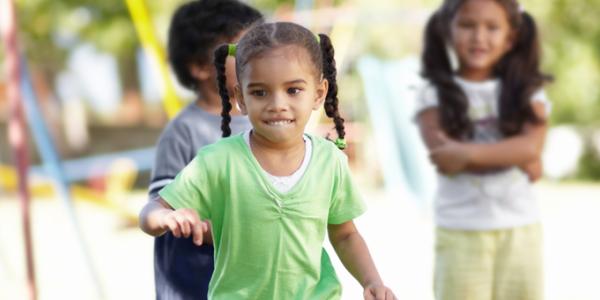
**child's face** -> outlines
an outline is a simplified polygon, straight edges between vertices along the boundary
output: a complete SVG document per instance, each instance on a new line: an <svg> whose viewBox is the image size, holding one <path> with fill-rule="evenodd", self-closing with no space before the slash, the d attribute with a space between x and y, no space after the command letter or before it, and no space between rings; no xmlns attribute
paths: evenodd
<svg viewBox="0 0 600 300"><path fill-rule="evenodd" d="M305 126L309 119L312 111L318 109L322 103L326 95L328 85L327 81L317 77L314 67L306 50L297 46L285 46L271 50L249 61L240 75L240 82L236 89L236 95L243 113L248 115L253 127L253 133L259 138L274 144L283 145L301 141Z"/></svg>
<svg viewBox="0 0 600 300"><path fill-rule="evenodd" d="M484 77L479 79L484 79L490 76L493 68L507 52L511 49L513 41L513 31L509 23L507 13L503 7L496 1L492 0L466 0L452 20L451 25L451 43L458 57L459 63L459 74L467 77Z"/></svg>

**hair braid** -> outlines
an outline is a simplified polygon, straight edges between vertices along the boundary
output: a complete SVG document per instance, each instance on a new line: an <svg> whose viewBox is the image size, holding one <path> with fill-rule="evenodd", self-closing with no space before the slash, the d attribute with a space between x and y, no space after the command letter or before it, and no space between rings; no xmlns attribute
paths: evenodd
<svg viewBox="0 0 600 300"><path fill-rule="evenodd" d="M338 89L336 77L337 73L335 60L334 57L334 50L330 38L324 34L319 34L320 46L322 50L322 58L324 78L328 80L329 86L324 104L326 115L333 119L338 138L343 139L345 138L345 133L344 120L340 115L338 108L338 96L337 98Z"/></svg>
<svg viewBox="0 0 600 300"><path fill-rule="evenodd" d="M226 82L226 60L228 55L228 45L225 44L220 46L215 50L214 55L214 64L216 68L217 74L217 80L219 93L221 97L222 101L222 110L221 115L222 119L221 126L222 133L222 137L227 137L231 135L231 130L230 125L231 119L230 112L232 108L230 101L230 97L227 89Z"/></svg>
<svg viewBox="0 0 600 300"><path fill-rule="evenodd" d="M501 92L499 110L501 131L508 136L515 135L522 131L524 124L528 122L537 123L543 122L535 114L530 104L529 100L536 91L542 87L544 83L552 81L552 77L541 72L540 67L541 51L535 21L527 12L522 12L521 15L522 20L518 32L515 45L510 53L508 53L500 65L497 71L503 83L503 88Z"/></svg>
<svg viewBox="0 0 600 300"><path fill-rule="evenodd" d="M453 78L454 74L446 48L446 43L444 35L445 29L443 16L439 11L432 15L427 23L425 30L425 38L424 49L422 58L424 67L422 75L426 78L434 85L439 96L439 117L443 130L451 137L461 140L465 138L470 138L473 134L473 124L467 115L468 107L468 101L464 92L458 85Z"/></svg>

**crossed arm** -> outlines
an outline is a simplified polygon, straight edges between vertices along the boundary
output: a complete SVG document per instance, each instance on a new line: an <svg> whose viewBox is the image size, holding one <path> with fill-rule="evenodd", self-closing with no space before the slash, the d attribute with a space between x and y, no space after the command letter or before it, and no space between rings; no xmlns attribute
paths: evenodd
<svg viewBox="0 0 600 300"><path fill-rule="evenodd" d="M531 105L535 113L542 122L537 124L527 123L522 133L491 144L480 144L456 141L446 136L439 123L438 110L434 108L427 109L418 116L418 121L422 137L430 153L430 158L441 173L450 174L461 172L478 171L515 166L519 167L528 174L531 181L538 180L542 173L541 156L547 128L544 104L533 100Z"/></svg>

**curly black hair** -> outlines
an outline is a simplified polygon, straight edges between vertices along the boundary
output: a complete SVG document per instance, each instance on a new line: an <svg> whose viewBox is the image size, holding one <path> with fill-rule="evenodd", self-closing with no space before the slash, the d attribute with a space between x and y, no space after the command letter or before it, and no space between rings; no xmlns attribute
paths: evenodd
<svg viewBox="0 0 600 300"><path fill-rule="evenodd" d="M239 77L248 62L268 50L287 45L297 45L307 50L317 76L327 79L329 86L324 103L326 115L333 119L338 138L344 139L345 135L344 120L340 115L338 108L338 99L337 94L338 90L336 76L337 76L336 65L334 58L334 50L330 38L324 34L315 35L307 29L297 24L286 22L277 22L258 25L252 28L238 43L236 53L236 71ZM215 66L217 70L217 78L219 89L223 104L222 119L222 131L224 137L229 136L231 132L229 125L231 119L229 115L231 108L228 92L226 87L225 64L228 53L228 45L222 45L215 50Z"/></svg>
<svg viewBox="0 0 600 300"><path fill-rule="evenodd" d="M197 87L197 80L191 75L190 64L206 65L212 63L213 49L220 44L232 40L244 30L257 23L263 22L263 16L259 11L241 2L234 0L195 0L178 7L172 18L168 34L168 58L178 80L185 87L195 91Z"/></svg>

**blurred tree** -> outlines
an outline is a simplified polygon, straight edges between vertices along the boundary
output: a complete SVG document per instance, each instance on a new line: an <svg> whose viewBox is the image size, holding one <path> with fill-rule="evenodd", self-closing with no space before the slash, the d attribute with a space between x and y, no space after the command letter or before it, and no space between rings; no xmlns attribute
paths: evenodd
<svg viewBox="0 0 600 300"><path fill-rule="evenodd" d="M600 27L597 22L597 17L600 13L600 0L583 0L577 1L555 0L543 2L547 7L547 15L542 22L543 38L545 42L546 58L548 69L552 70L557 79L556 84L550 87L555 105L553 120L557 123L591 124L600 120L600 87L598 83L600 79Z"/></svg>
<svg viewBox="0 0 600 300"><path fill-rule="evenodd" d="M251 0L247 1L243 1L255 7L261 8L267 10L273 11L281 5L293 5L295 1L285 0Z"/></svg>
<svg viewBox="0 0 600 300"><path fill-rule="evenodd" d="M126 89L138 87L135 64L135 52L139 43L125 0L64 0L60 1L46 0L17 0L17 9L22 47L32 66L47 78L51 78L64 67L65 60L70 50L81 43L91 43L100 50L110 53L116 57L118 61L123 85ZM166 43L166 33L171 16L175 8L187 0L167 1L153 1L145 0L158 32L159 39ZM246 0L246 2L268 13L274 11L282 5L293 7L296 1L292 0ZM323 2L334 4L344 1L336 0L311 0L313 5L319 5Z"/></svg>
<svg viewBox="0 0 600 300"><path fill-rule="evenodd" d="M587 143L585 154L580 159L578 171L574 176L579 179L590 180L600 180L600 158L596 149L591 146L592 135L600 124L600 57L600 27L597 20L600 10L600 0L582 0L578 1L556 0L530 0L525 2L525 6L529 11L530 5L538 23L542 36L545 66L555 77L556 81L548 87L553 106L551 118L554 124L576 124Z"/></svg>
<svg viewBox="0 0 600 300"><path fill-rule="evenodd" d="M81 43L90 43L102 51L110 53L118 59L123 85L126 89L137 88L137 80L135 64L135 52L139 43L130 15L124 0L106 0L102 1L84 0L66 0L58 1L46 0L26 1L17 1L17 12L19 16L19 26L22 45L26 56L37 70L42 72L48 79L64 68L64 63L70 49ZM165 27L174 8L183 1L147 1L154 22L161 25L159 29ZM165 33L160 31L159 38L164 39Z"/></svg>

